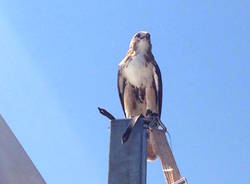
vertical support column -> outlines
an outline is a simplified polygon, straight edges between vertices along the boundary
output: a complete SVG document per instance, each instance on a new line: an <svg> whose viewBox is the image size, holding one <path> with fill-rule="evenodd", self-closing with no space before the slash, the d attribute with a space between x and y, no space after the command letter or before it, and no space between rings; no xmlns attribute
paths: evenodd
<svg viewBox="0 0 250 184"><path fill-rule="evenodd" d="M155 151L160 158L162 165L163 170L166 180L168 184L172 184L177 181L181 179L181 176L174 157L170 147L167 140L165 133L163 130L156 129L152 129L152 136L154 144L154 147Z"/></svg>
<svg viewBox="0 0 250 184"><path fill-rule="evenodd" d="M40 174L21 145L16 138L6 123L0 115L0 183L3 184L45 184L45 182Z"/></svg>
<svg viewBox="0 0 250 184"><path fill-rule="evenodd" d="M147 137L146 136L146 130L143 126L143 119L139 119L134 127L128 140L125 144L122 144L121 141L122 136L128 126L129 122L134 120L130 119L123 119L119 120L111 120L111 124L110 147L109 160L108 184L146 184L146 142Z"/></svg>

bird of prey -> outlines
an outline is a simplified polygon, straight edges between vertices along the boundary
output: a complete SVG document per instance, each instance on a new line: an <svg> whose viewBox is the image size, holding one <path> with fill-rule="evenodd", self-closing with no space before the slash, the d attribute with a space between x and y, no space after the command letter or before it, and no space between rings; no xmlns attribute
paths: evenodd
<svg viewBox="0 0 250 184"><path fill-rule="evenodd" d="M124 58L119 65L118 78L118 88L120 100L123 108L124 113L126 118L132 118L141 114L147 116L152 113L157 115L160 119L161 114L162 100L162 82L160 70L156 62L152 53L152 47L149 32L142 31L135 34L131 40L127 54ZM147 159L152 160L156 159L156 155L153 150L152 145L152 139L150 135L150 130L148 130L147 151Z"/></svg>

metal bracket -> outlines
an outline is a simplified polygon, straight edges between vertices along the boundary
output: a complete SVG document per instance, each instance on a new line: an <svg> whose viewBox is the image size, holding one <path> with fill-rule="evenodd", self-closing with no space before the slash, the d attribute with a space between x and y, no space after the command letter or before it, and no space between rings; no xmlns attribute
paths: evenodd
<svg viewBox="0 0 250 184"><path fill-rule="evenodd" d="M143 127L147 129L151 129L158 128L159 125L165 133L166 131L167 133L167 130L164 124L163 124L158 116L151 116L145 117L141 114L138 116L136 116L132 118L132 120L128 126L128 127L122 137L122 144L124 144L128 139L132 130L135 125L139 120L139 119L143 119L144 123L144 125Z"/></svg>
<svg viewBox="0 0 250 184"><path fill-rule="evenodd" d="M103 115L110 119L110 120L114 120L115 118L113 115L103 108L98 107L99 112Z"/></svg>
<svg viewBox="0 0 250 184"><path fill-rule="evenodd" d="M124 144L128 139L133 129L133 128L136 124L141 118L145 118L144 117L141 113L141 115L133 117L128 126L126 130L122 136L122 144ZM144 126L143 126L144 128L146 127Z"/></svg>
<svg viewBox="0 0 250 184"><path fill-rule="evenodd" d="M173 184L188 184L187 181L188 180L184 177L180 178L177 182L176 180Z"/></svg>

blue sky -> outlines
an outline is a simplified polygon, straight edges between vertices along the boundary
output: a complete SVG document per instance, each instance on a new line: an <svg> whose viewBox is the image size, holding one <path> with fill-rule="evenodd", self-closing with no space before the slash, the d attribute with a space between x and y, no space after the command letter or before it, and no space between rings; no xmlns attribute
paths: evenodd
<svg viewBox="0 0 250 184"><path fill-rule="evenodd" d="M118 65L127 52L129 41L134 33L141 30L148 30L151 34L154 55L161 70L164 84L162 119L171 134L174 154L182 175L187 177L189 182L193 184L206 183L250 183L250 82L250 2L233 0L189 1L94 1L47 1L34 1L0 0L0 112L10 126L48 184L91 183L96 184L107 183L109 136L109 121L97 113L97 106L105 107L117 117L123 117L116 87L116 81ZM164 183L164 179L159 161L148 164L148 184Z"/></svg>

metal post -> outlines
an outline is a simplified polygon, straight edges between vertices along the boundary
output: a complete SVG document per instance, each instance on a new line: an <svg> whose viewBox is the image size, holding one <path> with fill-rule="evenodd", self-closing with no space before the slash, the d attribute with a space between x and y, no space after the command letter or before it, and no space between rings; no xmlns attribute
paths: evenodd
<svg viewBox="0 0 250 184"><path fill-rule="evenodd" d="M45 184L45 182L40 174L28 156L25 151L12 132L0 114L0 184Z"/></svg>
<svg viewBox="0 0 250 184"><path fill-rule="evenodd" d="M146 184L146 135L146 130L143 126L143 119L139 119L132 131L128 141L124 144L121 143L122 134L124 133L130 121L134 121L131 119L122 119L120 120L112 120L111 123L110 147L109 162L108 184Z"/></svg>

